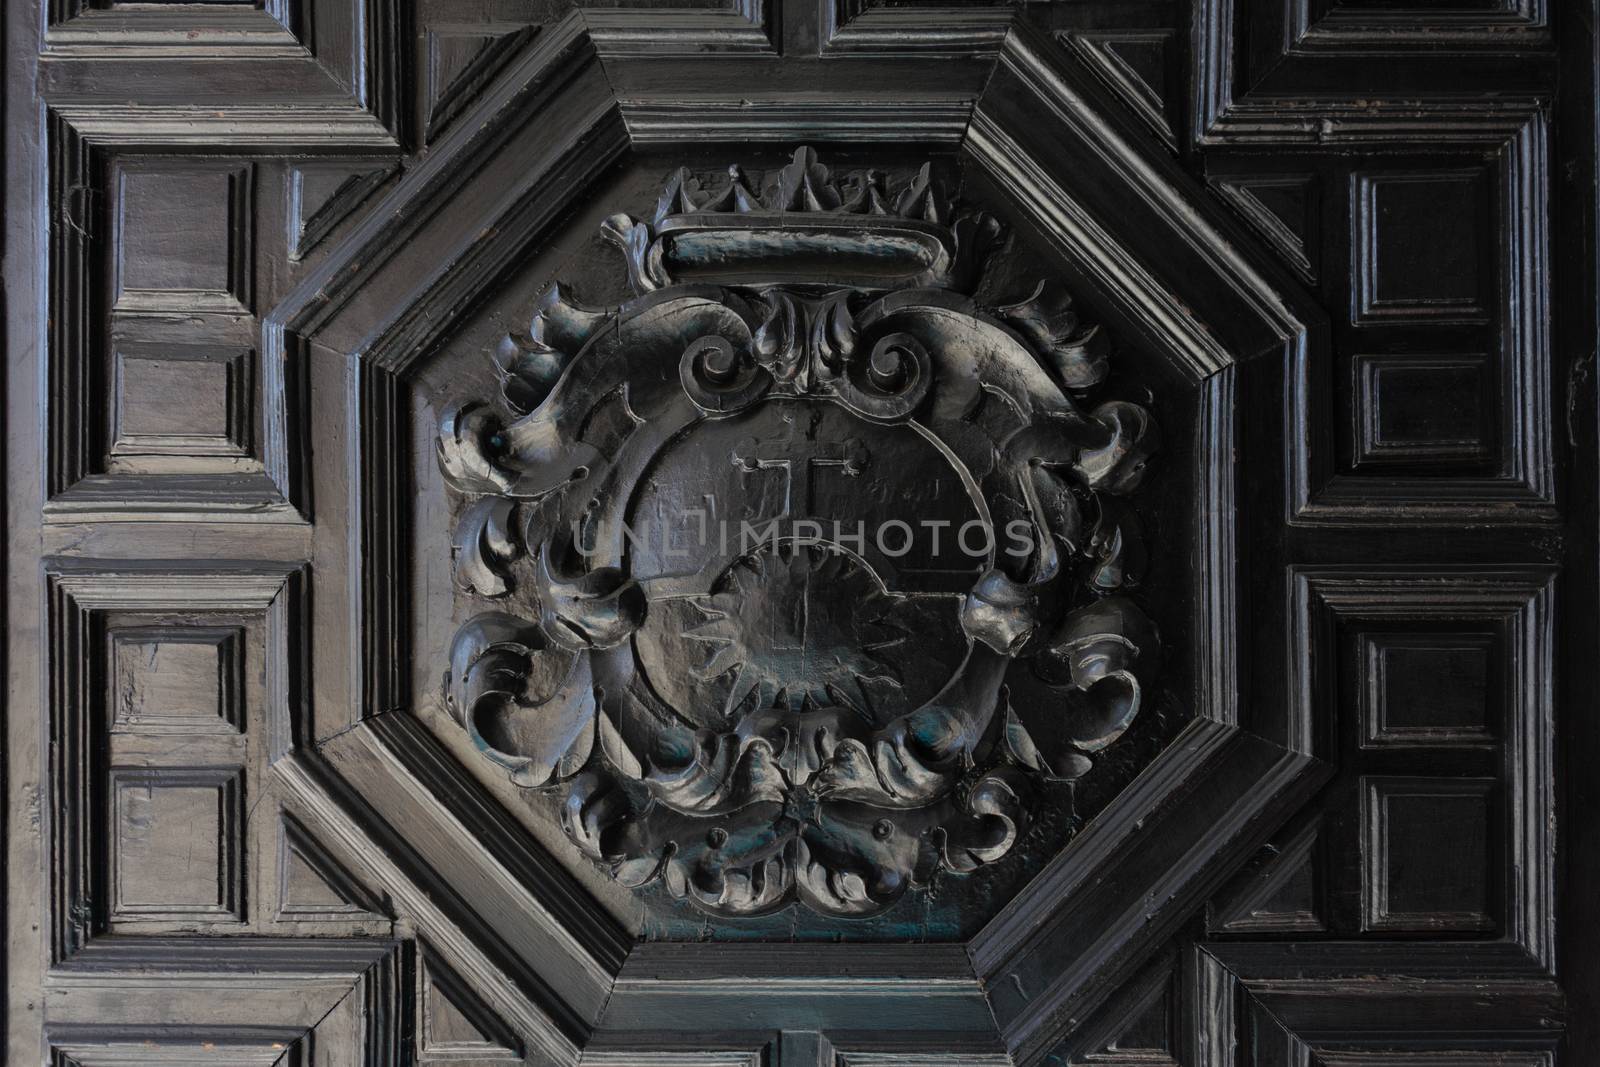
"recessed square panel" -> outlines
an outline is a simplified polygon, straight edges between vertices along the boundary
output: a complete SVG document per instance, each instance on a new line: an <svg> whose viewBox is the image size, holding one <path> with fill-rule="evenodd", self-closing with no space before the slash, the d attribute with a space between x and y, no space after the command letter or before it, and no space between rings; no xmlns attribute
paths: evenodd
<svg viewBox="0 0 1600 1067"><path fill-rule="evenodd" d="M1364 747L1479 745L1495 740L1494 721L1499 703L1492 689L1495 638L1488 634L1400 634L1370 633L1361 635L1361 661L1366 683L1361 690Z"/></svg>
<svg viewBox="0 0 1600 1067"><path fill-rule="evenodd" d="M239 704L242 685L241 632L235 628L155 627L112 631L112 729L193 733L238 731L241 721Z"/></svg>
<svg viewBox="0 0 1600 1067"><path fill-rule="evenodd" d="M1486 355L1430 356L1362 354L1354 358L1356 401L1356 465L1478 463L1492 456L1494 435L1490 413L1495 410L1489 360Z"/></svg>
<svg viewBox="0 0 1600 1067"><path fill-rule="evenodd" d="M1388 173L1356 173L1353 177L1353 320L1357 325L1486 322L1488 318L1492 281L1489 187L1482 169Z"/></svg>
<svg viewBox="0 0 1600 1067"><path fill-rule="evenodd" d="M1487 1063L1499 1067L1552 1067L1557 1062L1549 1049L1515 1049L1503 1050L1497 1046L1491 1051L1485 1049L1465 1050L1441 1050L1431 1045L1413 1049L1317 1049L1313 1062L1319 1067L1484 1067Z"/></svg>
<svg viewBox="0 0 1600 1067"><path fill-rule="evenodd" d="M158 456L194 458L200 462L188 465L196 470L209 469L218 457L233 458L248 456L251 440L251 352L243 349L198 345L158 345L123 343L115 352L112 457Z"/></svg>
<svg viewBox="0 0 1600 1067"><path fill-rule="evenodd" d="M251 295L251 166L243 163L157 160L125 162L117 167L114 185L114 309L120 311L249 311Z"/></svg>
<svg viewBox="0 0 1600 1067"><path fill-rule="evenodd" d="M1492 799L1496 782L1485 778L1363 777L1363 911L1366 931L1494 931L1497 871Z"/></svg>
<svg viewBox="0 0 1600 1067"><path fill-rule="evenodd" d="M155 768L114 768L110 775L111 813L110 851L112 887L111 921L242 921L241 771L234 768L159 769Z"/></svg>
<svg viewBox="0 0 1600 1067"><path fill-rule="evenodd" d="M1385 13L1408 16L1418 22L1426 23L1431 19L1453 15L1501 13L1513 11L1523 4L1526 0L1320 0L1320 5L1328 15L1335 12L1358 13Z"/></svg>

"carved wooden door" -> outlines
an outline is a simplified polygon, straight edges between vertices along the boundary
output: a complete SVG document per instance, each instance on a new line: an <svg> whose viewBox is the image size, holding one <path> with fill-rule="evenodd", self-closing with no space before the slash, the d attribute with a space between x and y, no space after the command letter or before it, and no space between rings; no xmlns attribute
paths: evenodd
<svg viewBox="0 0 1600 1067"><path fill-rule="evenodd" d="M5 1016L9 1062L68 1065L472 1063L710 1065L1180 1064L1184 1067L1531 1067L1600 1057L1595 760L1595 21L1594 0L1076 0L1008 6L805 2L633 8L519 0L20 0L6 5L7 662Z"/></svg>

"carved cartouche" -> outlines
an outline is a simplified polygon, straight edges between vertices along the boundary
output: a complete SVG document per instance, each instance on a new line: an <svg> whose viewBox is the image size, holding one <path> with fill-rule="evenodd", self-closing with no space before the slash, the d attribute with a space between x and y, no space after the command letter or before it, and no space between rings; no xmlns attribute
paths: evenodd
<svg viewBox="0 0 1600 1067"><path fill-rule="evenodd" d="M985 215L955 212L927 168L893 194L872 171L838 180L804 147L757 192L737 169L713 191L682 170L668 181L653 218L608 220L637 296L616 308L586 309L552 287L524 332L510 335L494 354L504 385L499 403L458 403L442 416L438 460L462 504L453 546L462 596L537 605L521 614L483 609L458 630L445 679L446 707L479 747L523 786L558 790L563 827L577 846L630 887L661 880L671 894L719 915L754 915L797 901L826 915L863 916L882 910L942 869L962 873L1006 855L1026 831L1032 782L1080 778L1137 717L1158 656L1155 630L1128 591L1142 560L1139 527L1127 502L1159 440L1154 421L1139 405L1098 395L1114 357L1104 333L1080 322L1067 294L1047 282L1016 303L984 310L968 294L999 228Z"/></svg>

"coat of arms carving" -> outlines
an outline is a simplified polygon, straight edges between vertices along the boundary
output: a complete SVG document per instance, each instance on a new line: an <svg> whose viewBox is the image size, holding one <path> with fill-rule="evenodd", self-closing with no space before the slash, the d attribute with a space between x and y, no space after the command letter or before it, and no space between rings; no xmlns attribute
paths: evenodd
<svg viewBox="0 0 1600 1067"><path fill-rule="evenodd" d="M442 414L438 459L461 501L453 551L462 595L503 604L470 617L455 636L445 677L445 705L483 753L522 786L558 790L566 835L630 887L661 879L671 894L718 915L756 915L795 902L830 916L877 913L942 869L964 873L1007 854L1026 831L1034 781L1080 778L1136 718L1159 658L1155 629L1128 588L1143 549L1129 502L1160 435L1144 407L1102 394L1113 351L1102 331L1081 321L1068 295L1047 281L1019 302L983 308L970 296L1000 229L992 217L952 206L927 165L900 190L871 170L836 179L809 148L758 183L734 167L725 181L703 184L684 169L669 179L652 219L608 219L637 296L617 307L589 308L550 288L525 333L511 333L494 355L504 388L498 400L457 404Z"/></svg>

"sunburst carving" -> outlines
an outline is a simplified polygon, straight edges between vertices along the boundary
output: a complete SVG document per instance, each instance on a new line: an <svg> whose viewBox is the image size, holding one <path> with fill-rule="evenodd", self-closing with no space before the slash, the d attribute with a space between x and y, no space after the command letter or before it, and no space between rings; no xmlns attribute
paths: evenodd
<svg viewBox="0 0 1600 1067"><path fill-rule="evenodd" d="M900 670L885 653L906 640L908 631L891 620L896 599L887 595L871 572L850 555L833 547L789 543L765 548L741 558L722 576L714 593L696 604L707 619L684 635L711 646L709 657L694 671L703 681L733 674L723 713L729 717L753 699L753 708L785 707L794 713L843 704L870 718L874 710L868 683L901 686Z"/></svg>

